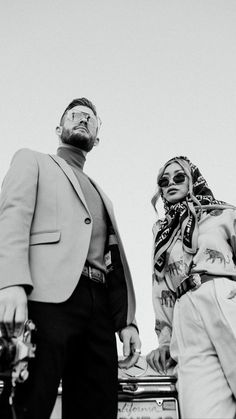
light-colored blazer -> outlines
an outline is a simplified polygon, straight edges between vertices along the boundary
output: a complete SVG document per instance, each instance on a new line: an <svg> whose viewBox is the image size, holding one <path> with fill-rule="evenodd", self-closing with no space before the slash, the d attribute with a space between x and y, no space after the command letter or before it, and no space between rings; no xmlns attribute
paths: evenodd
<svg viewBox="0 0 236 419"><path fill-rule="evenodd" d="M78 283L88 252L92 229L93 221L77 178L68 164L58 156L49 155L27 149L21 149L13 157L10 168L4 179L0 199L0 288L16 285L30 286L29 299L46 302L62 302L69 298ZM111 273L108 279L110 296L115 318L116 330L126 326L134 321L135 309L135 299L131 276L121 240L118 231L111 202L100 188L94 183L101 196L116 235L117 248L119 261L116 272Z"/></svg>

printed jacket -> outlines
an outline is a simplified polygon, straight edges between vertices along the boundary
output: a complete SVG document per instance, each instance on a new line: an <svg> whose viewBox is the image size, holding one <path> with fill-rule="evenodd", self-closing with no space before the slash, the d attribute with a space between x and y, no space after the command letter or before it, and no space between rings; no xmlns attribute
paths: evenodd
<svg viewBox="0 0 236 419"><path fill-rule="evenodd" d="M213 210L209 213L203 212L200 220L198 223L198 249L196 253L193 257L185 252L182 247L180 237L177 237L174 245L171 250L167 255L167 260L165 268L165 280L159 280L153 267L153 285L152 292L155 315L155 330L158 336L159 345L169 345L172 332L172 324L175 301L175 291L177 287L189 273L206 273L211 274L217 277L231 277L236 280L236 209L229 208L227 209L217 209ZM153 227L154 238L158 231L158 221Z"/></svg>

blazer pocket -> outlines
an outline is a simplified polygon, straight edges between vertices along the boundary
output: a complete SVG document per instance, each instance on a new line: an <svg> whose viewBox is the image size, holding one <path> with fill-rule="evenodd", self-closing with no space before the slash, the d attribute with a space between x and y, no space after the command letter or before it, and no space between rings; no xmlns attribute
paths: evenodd
<svg viewBox="0 0 236 419"><path fill-rule="evenodd" d="M60 231L53 231L55 232L50 232L34 233L30 235L30 240L29 244L32 245L45 244L56 243L60 241L61 233Z"/></svg>

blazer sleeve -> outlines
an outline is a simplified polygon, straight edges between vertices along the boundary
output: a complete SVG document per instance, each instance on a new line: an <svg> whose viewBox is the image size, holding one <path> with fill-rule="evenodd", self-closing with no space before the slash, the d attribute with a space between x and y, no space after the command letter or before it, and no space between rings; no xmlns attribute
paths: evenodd
<svg viewBox="0 0 236 419"><path fill-rule="evenodd" d="M29 242L30 232L36 201L38 178L38 164L34 152L27 149L22 149L15 153L8 171L3 181L0 197L0 288L16 285L28 286L32 289L32 284L29 265Z"/></svg>

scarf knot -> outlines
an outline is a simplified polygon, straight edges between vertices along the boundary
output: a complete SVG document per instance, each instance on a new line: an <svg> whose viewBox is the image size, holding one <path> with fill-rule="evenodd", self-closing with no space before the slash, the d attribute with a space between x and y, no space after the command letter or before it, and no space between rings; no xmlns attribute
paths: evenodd
<svg viewBox="0 0 236 419"><path fill-rule="evenodd" d="M183 201L170 205L168 211L164 220L160 221L159 225L159 229L156 235L154 245L154 266L157 272L158 277L164 277L164 269L166 262L167 252L168 248L170 250L176 238L181 235L184 250L191 254L195 253L197 248L197 240L198 230L197 215L192 200L187 198Z"/></svg>

